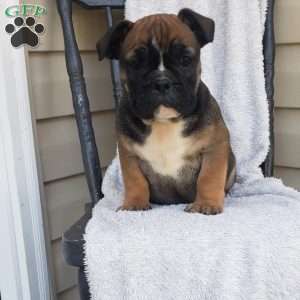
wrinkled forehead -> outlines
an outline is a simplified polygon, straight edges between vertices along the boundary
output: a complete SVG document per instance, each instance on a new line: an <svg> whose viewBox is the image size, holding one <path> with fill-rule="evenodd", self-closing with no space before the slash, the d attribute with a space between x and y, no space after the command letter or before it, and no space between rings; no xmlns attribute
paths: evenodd
<svg viewBox="0 0 300 300"><path fill-rule="evenodd" d="M167 50L171 43L175 41L181 43L187 47L196 49L199 46L196 39L194 35L187 25L182 22L176 15L166 14L160 14L158 15L153 15L145 17L135 22L132 28L126 37L123 46L123 50L126 55L138 48L142 46L146 46L151 43L163 50Z"/></svg>

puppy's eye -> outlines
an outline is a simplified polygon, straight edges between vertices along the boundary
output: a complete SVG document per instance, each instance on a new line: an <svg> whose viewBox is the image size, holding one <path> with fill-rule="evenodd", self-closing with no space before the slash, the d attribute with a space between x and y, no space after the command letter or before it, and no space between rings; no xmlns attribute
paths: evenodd
<svg viewBox="0 0 300 300"><path fill-rule="evenodd" d="M141 65L140 60L136 57L132 57L128 62L129 66L135 69L138 69Z"/></svg>
<svg viewBox="0 0 300 300"><path fill-rule="evenodd" d="M192 58L189 56L185 55L181 57L180 58L180 64L183 66L187 66L191 64L192 62Z"/></svg>
<svg viewBox="0 0 300 300"><path fill-rule="evenodd" d="M144 61L146 60L147 56L147 49L145 47L141 47L137 49L136 48L134 56L130 58L128 62L130 66L136 69L138 69L142 66Z"/></svg>
<svg viewBox="0 0 300 300"><path fill-rule="evenodd" d="M146 56L147 52L147 48L145 47L141 47L137 49L135 50L137 51L135 51L137 55L142 56Z"/></svg>

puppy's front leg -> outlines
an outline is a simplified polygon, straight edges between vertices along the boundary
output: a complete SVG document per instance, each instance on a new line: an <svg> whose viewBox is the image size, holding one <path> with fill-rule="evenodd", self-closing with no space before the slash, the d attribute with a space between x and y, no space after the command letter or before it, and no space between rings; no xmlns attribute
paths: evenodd
<svg viewBox="0 0 300 300"><path fill-rule="evenodd" d="M125 191L125 195L124 200L122 206L117 209L120 210L146 210L151 208L149 200L150 196L149 188L148 183L145 178L141 171L136 157L132 155L122 143L123 142L119 142L118 147L119 151L119 155L124 184Z"/></svg>
<svg viewBox="0 0 300 300"><path fill-rule="evenodd" d="M207 215L211 215L221 213L223 210L225 193L225 189L227 173L229 154L229 144L226 142L218 145L210 151L203 154L203 158L202 163L201 170L198 177L197 184L197 189L196 198L194 202L190 204L186 207L185 211L190 212L199 212Z"/></svg>

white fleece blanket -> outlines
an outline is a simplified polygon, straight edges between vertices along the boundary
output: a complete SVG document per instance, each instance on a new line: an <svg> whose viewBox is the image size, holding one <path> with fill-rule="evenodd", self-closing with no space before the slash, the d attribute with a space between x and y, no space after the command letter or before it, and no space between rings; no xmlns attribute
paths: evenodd
<svg viewBox="0 0 300 300"><path fill-rule="evenodd" d="M226 122L231 134L231 141L237 160L238 180L225 200L225 210L223 214L212 216L184 213L184 205L164 206L153 206L153 210L142 212L114 212L122 202L123 187L118 158L117 157L107 171L103 184L104 197L93 210L93 216L86 229L85 239L86 271L93 300L148 299L176 300L213 299L227 300L244 299L285 299L289 300L300 299L300 196L298 192L283 185L280 180L272 178L263 178L259 166L266 156L269 144L268 112L264 84L262 44L266 6L266 0L204 0L200 1L184 0L145 1L139 0L126 0L126 17L133 21L145 15L161 12L177 13L180 8L188 7L214 19L216 23L215 41L202 50L203 79L220 105Z"/></svg>

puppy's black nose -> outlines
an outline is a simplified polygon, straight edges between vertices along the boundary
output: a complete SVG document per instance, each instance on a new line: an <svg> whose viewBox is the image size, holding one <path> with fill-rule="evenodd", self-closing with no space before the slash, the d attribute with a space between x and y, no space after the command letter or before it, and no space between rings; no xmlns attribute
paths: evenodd
<svg viewBox="0 0 300 300"><path fill-rule="evenodd" d="M160 79L156 81L154 85L155 89L161 93L165 93L170 89L171 85L170 81L169 80L164 78L165 79Z"/></svg>

